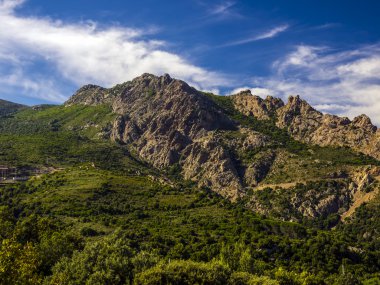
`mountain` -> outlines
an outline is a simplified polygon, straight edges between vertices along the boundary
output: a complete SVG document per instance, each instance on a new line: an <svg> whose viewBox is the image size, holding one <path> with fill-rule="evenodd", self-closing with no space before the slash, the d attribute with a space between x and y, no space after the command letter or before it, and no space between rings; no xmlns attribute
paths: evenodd
<svg viewBox="0 0 380 285"><path fill-rule="evenodd" d="M110 135L113 140L126 144L130 144L140 157L154 166L161 169L179 165L185 178L199 181L199 186L209 186L226 196L234 199L238 197L241 190L240 178L230 156L224 147L219 145L215 132L233 130L237 129L237 125L223 113L221 109L209 98L181 81L172 79L167 75L158 78L147 73L132 81L109 90L93 86L85 86L66 102L67 107L74 104L96 105L104 103L110 103L114 112L119 115L114 124Z"/></svg>
<svg viewBox="0 0 380 285"><path fill-rule="evenodd" d="M299 96L289 97L288 102L269 96L264 99L245 91L229 96L220 96L196 90L183 81L164 76L145 74L132 80L109 88L92 85L83 86L61 106L44 105L29 108L7 103L12 112L0 117L0 160L2 180L0 184L0 279L2 284L132 284L377 284L380 267L379 229L380 225L380 189L379 131L364 114L352 120L318 112Z"/></svg>
<svg viewBox="0 0 380 285"><path fill-rule="evenodd" d="M113 124L110 136L112 140L129 145L138 156L160 170L176 167L183 177L197 182L200 187L208 187L225 197L235 200L246 196L248 189L255 187L266 178L277 165L277 161L291 154L292 150L287 146L293 140L325 147L349 147L377 158L379 157L379 133L368 117L363 115L351 121L331 115L325 115L315 110L305 101L298 96L291 97L286 105L278 98L268 97L264 99L251 95L249 91L222 98L199 92L182 81L173 79L168 75L157 77L148 73L129 82L109 89L91 85L83 87L64 104L68 106L79 104L88 105L110 104L114 113L119 115ZM255 122L244 123L230 114L236 111ZM282 131L282 137L276 137L273 133ZM307 149L307 145L298 143L299 147ZM266 124L274 130L268 132ZM319 154L309 155L318 158ZM221 104L220 99L226 101Z"/></svg>

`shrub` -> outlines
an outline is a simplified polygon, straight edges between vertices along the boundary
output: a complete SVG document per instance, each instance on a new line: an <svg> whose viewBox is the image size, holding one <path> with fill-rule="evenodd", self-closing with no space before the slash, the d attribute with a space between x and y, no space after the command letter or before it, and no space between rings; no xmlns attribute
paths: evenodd
<svg viewBox="0 0 380 285"><path fill-rule="evenodd" d="M47 280L47 284L84 284L99 285L108 284L121 285L130 284L132 279L132 265L131 261L132 251L123 238L118 237L117 233L101 241L90 244L88 244L82 252L75 251L71 259L66 257L62 258L53 268L53 275Z"/></svg>
<svg viewBox="0 0 380 285"><path fill-rule="evenodd" d="M152 284L170 284L174 285L197 284L225 284L228 282L230 271L225 265L220 262L215 261L208 263L179 260L175 260L168 263L161 262L154 267L136 275L135 284L142 284L147 285Z"/></svg>

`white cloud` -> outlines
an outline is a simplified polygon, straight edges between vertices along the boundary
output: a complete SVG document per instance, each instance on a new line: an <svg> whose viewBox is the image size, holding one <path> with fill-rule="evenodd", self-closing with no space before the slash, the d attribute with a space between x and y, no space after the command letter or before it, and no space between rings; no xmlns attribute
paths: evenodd
<svg viewBox="0 0 380 285"><path fill-rule="evenodd" d="M273 75L263 78L254 78L251 84L260 86L267 89L272 90L272 95L279 96L284 98L291 94L298 94L307 100L318 109L325 112L332 112L336 114L347 116L351 118L364 113L370 116L375 123L380 126L380 44L360 48L358 49L338 52L326 47L304 46L306 45L297 46L295 50L273 64Z"/></svg>
<svg viewBox="0 0 380 285"><path fill-rule="evenodd" d="M257 41L271 38L275 37L279 34L285 31L289 28L289 25L282 25L274 28L261 34L236 41L233 41L222 45L221 47L234 46L241 45Z"/></svg>
<svg viewBox="0 0 380 285"><path fill-rule="evenodd" d="M276 27L272 29L271 30L264 33L255 37L255 40L260 40L265 39L272 38L285 31L290 27L287 25L282 25L277 27Z"/></svg>
<svg viewBox="0 0 380 285"><path fill-rule="evenodd" d="M25 2L25 0L5 0L0 2L0 14L6 14L12 12L15 8L19 6Z"/></svg>
<svg viewBox="0 0 380 285"><path fill-rule="evenodd" d="M338 72L339 72L344 75L348 75L352 76L365 78L378 76L380 73L380 53L379 55L368 58L364 58L347 64L342 65L338 67Z"/></svg>
<svg viewBox="0 0 380 285"><path fill-rule="evenodd" d="M326 23L324 24L310 28L313 29L317 30L328 29L335 28L340 26L340 24L338 23Z"/></svg>
<svg viewBox="0 0 380 285"><path fill-rule="evenodd" d="M19 16L14 10L24 2L20 0L0 0L0 64L7 65L12 68L0 69L0 75L3 79L1 89L20 86L25 94L58 102L62 101L64 96L57 91L47 94L48 90L42 87L51 85L63 78L77 86L88 83L95 83L106 87L129 80L146 72L157 74L169 73L173 76L187 81L201 89L213 89L218 86L224 86L228 81L224 76L218 73L210 71L192 64L183 57L165 50L165 45L162 41L142 39L149 31L117 27L98 28L96 23L90 21L78 23L65 23L47 18L29 17ZM57 74L38 74L38 68L36 74L32 74L29 69L41 63L47 66ZM12 70L18 71L12 75ZM35 91L30 93L30 87ZM6 79L13 78L12 82Z"/></svg>
<svg viewBox="0 0 380 285"><path fill-rule="evenodd" d="M297 47L296 51L293 52L286 56L286 58L275 62L274 65L278 72L282 72L288 68L291 67L308 66L315 63L315 60L317 56L316 52L322 49L318 47L306 46L301 45Z"/></svg>
<svg viewBox="0 0 380 285"><path fill-rule="evenodd" d="M210 10L210 14L213 15L223 15L230 14L231 11L229 10L237 3L230 1L225 1L227 2L223 2L220 4L215 6Z"/></svg>

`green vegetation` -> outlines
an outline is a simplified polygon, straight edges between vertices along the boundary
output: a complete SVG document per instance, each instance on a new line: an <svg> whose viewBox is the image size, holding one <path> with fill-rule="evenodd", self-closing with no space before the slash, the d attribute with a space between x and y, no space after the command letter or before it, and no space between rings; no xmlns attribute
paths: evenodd
<svg viewBox="0 0 380 285"><path fill-rule="evenodd" d="M44 106L37 110L29 109L23 110L10 117L0 119L0 164L35 168L52 167L50 172L23 182L0 186L0 284L284 284L378 284L380 265L380 247L377 233L379 216L378 204L362 206L350 224L338 224L334 230L325 230L324 219L315 224L280 221L273 212L266 217L252 212L244 207L244 200L233 204L205 188L200 190L190 182L181 180L179 164L173 166L164 173L172 178L173 186L158 182L163 175L136 159L126 147L109 142L101 135L107 132L114 115L107 106L87 107ZM311 157L342 164L364 163L356 153L349 156L349 150L311 149L297 142L287 145L280 130L278 136L278 150L286 149L294 155ZM280 197L270 189L257 193L259 199L285 206L289 196ZM332 185L316 184L296 187L300 195L311 188L340 190L341 184ZM260 122L248 120L247 126L264 129Z"/></svg>
<svg viewBox="0 0 380 285"><path fill-rule="evenodd" d="M157 284L158 280L175 284L192 283L199 279L205 284L232 282L231 284L332 284L341 277L341 267L344 263L347 274L355 275L361 280L375 278L380 266L378 262L379 248L374 247L376 243L360 242L352 235L345 235L346 228L334 232L311 229L296 223L283 222L261 217L206 190L198 190L184 183L173 188L155 183L145 177L134 174L118 174L113 171L95 168L87 163L33 179L25 183L11 185L1 188L0 226L3 243L13 243L18 250L12 251L8 245L3 247L0 263L6 265L2 278L14 278L15 273L10 267L25 268L26 274L33 277L33 285L43 280L47 284L148 284ZM27 264L11 265L2 256L13 256L12 260ZM34 259L22 259L19 254L32 255ZM362 249L357 252L351 250L353 246Z"/></svg>

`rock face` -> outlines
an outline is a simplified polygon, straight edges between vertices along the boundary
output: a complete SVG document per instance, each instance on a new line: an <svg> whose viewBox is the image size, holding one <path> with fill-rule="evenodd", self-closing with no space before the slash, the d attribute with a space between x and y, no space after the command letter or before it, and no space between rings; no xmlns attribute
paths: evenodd
<svg viewBox="0 0 380 285"><path fill-rule="evenodd" d="M285 189L280 187L272 188L265 188L254 193L250 199L248 207L262 214L274 216L284 220L296 221L300 222L305 219L312 220L322 218L326 218L332 214L337 214L341 215L342 219L349 216L357 207L375 197L378 190L378 185L375 178L380 172L380 167L366 167L363 169L359 169L349 174L342 175L338 175L333 179L327 179L323 181L310 181L304 184L298 184L293 187Z"/></svg>
<svg viewBox="0 0 380 285"><path fill-rule="evenodd" d="M77 91L75 95L70 98L69 99L69 100L64 104L68 106L77 104L92 105L107 103L111 102L110 97L109 99L109 94L105 88L95 85L90 84L82 87Z"/></svg>
<svg viewBox="0 0 380 285"><path fill-rule="evenodd" d="M374 157L380 160L380 132L377 128L366 115L361 115L355 118L351 121L345 117L340 117L328 114L324 114L316 110L298 96L291 96L285 106L279 99L275 99L268 97L264 100L256 96L250 95L246 91L233 96L233 100L235 108L244 114L254 116L261 120L270 118L274 118L278 127L287 129L290 135L294 138L303 142L315 144L322 146L346 146Z"/></svg>
<svg viewBox="0 0 380 285"><path fill-rule="evenodd" d="M184 149L183 153L184 160L180 162L183 166L183 174L185 178L198 181L199 185L209 187L217 190L220 194L233 200L243 195L242 190L242 183L233 160L228 151L223 148L215 137L212 136L199 139L190 144Z"/></svg>
<svg viewBox="0 0 380 285"><path fill-rule="evenodd" d="M252 95L250 90L246 90L232 96L235 107L237 109L242 113L247 116L254 116L260 119L269 119L275 114L276 110L285 105L281 99L272 97L267 95L266 99L262 99L261 97Z"/></svg>

